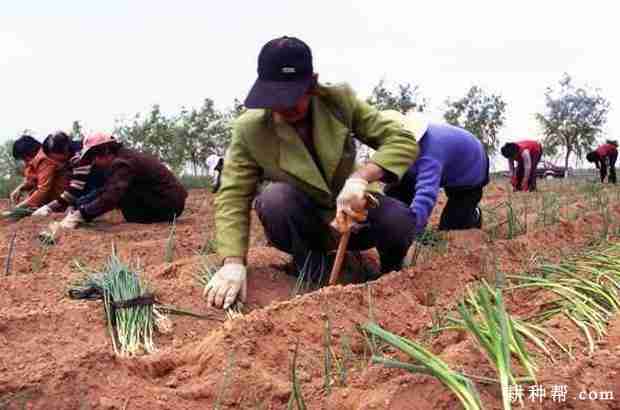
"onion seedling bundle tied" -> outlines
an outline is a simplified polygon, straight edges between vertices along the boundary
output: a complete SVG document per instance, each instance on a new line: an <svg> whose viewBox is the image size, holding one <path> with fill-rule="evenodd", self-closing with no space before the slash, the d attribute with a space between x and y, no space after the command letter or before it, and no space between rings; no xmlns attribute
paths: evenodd
<svg viewBox="0 0 620 410"><path fill-rule="evenodd" d="M154 326L160 326L166 323L165 317L154 308L154 297L149 291L148 287L139 277L137 273L121 262L113 251L102 272L96 272L89 274L81 284L70 289L69 296L75 299L103 299L107 323L111 336L115 353L121 356L133 356L143 352L150 353L156 350L153 340Z"/></svg>

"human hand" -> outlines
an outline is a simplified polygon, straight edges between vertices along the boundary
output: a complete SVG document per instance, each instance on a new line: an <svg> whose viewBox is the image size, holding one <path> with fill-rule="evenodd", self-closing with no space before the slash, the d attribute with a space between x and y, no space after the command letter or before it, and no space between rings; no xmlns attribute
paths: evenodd
<svg viewBox="0 0 620 410"><path fill-rule="evenodd" d="M361 178L352 177L347 179L336 200L337 209L336 214L337 220L342 220L345 214L351 217L358 222L365 219L361 214L365 210L366 201L365 196L368 185L368 181Z"/></svg>
<svg viewBox="0 0 620 410"><path fill-rule="evenodd" d="M68 212L59 225L60 228L69 229L73 229L77 227L79 223L85 222L79 210L74 210Z"/></svg>
<svg viewBox="0 0 620 410"><path fill-rule="evenodd" d="M51 208L49 206L45 205L41 207L34 212L33 212L32 216L40 217L44 217L49 216L52 212Z"/></svg>
<svg viewBox="0 0 620 410"><path fill-rule="evenodd" d="M21 196L21 186L19 186L13 191L11 193L9 198L12 203L14 204L18 202Z"/></svg>
<svg viewBox="0 0 620 410"><path fill-rule="evenodd" d="M205 287L203 294L207 300L207 306L227 309L234 303L238 296L241 301L245 302L247 295L247 270L246 266L240 263L229 263L224 264L215 274Z"/></svg>

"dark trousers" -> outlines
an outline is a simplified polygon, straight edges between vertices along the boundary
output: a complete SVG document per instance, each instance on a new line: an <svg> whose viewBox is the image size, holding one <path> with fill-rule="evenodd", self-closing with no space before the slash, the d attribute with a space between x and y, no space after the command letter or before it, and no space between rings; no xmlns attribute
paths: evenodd
<svg viewBox="0 0 620 410"><path fill-rule="evenodd" d="M308 195L289 184L281 183L270 183L255 200L255 207L270 242L279 250L292 254L295 264L299 267L306 265L318 266L326 264L320 258L337 243L329 226L322 219L316 205ZM409 210L404 204L392 198L380 197L378 207L369 209L367 220L360 229L352 233L348 245L348 250L364 250L376 247L380 256L382 273L401 269L403 259L411 243L416 222L411 218Z"/></svg>
<svg viewBox="0 0 620 410"><path fill-rule="evenodd" d="M617 152L609 154L606 158L603 158L600 162L600 172L601 182L604 182L604 180L607 175L607 163L609 163L609 177L608 182L611 183L616 184L617 180L616 179L616 175L615 164L617 160L618 154Z"/></svg>
<svg viewBox="0 0 620 410"><path fill-rule="evenodd" d="M176 218L181 215L184 209L184 205L173 207L158 207L153 205L162 202L158 199L157 201L150 200L141 194L128 194L122 201L119 207L124 217L127 222L149 224L147 223L166 222L171 222ZM86 193L77 199L75 205L78 208L95 200L104 190L103 187Z"/></svg>
<svg viewBox="0 0 620 410"><path fill-rule="evenodd" d="M536 186L537 178L536 174L537 166L541 159L541 155L537 155L531 154L531 168L530 175L528 181L528 190L531 192L536 190ZM517 167L516 173L517 179L517 184L515 188L516 191L520 191L525 172L524 166L522 161L519 161Z"/></svg>
<svg viewBox="0 0 620 410"><path fill-rule="evenodd" d="M478 206L482 198L483 190L482 186L467 188L445 188L445 192L448 199L440 217L439 230L459 230L477 228L481 228L482 220L481 213Z"/></svg>
<svg viewBox="0 0 620 410"><path fill-rule="evenodd" d="M439 228L441 230L455 230L464 229L481 228L481 214L478 205L482 198L484 183L476 187L448 188L444 188L448 200L441 214ZM415 186L415 184L400 184L390 188L385 194L406 204L411 204L414 198L415 193L411 186Z"/></svg>
<svg viewBox="0 0 620 410"><path fill-rule="evenodd" d="M483 188L488 184L489 180L490 162L487 155L486 162L486 169L481 170L486 173L484 180L478 186L456 187L443 187L448 200L441 214L439 228L441 230L456 230L477 228L481 228L482 220L481 212L478 206L483 194ZM407 172L399 183L388 188L385 194L391 197L397 199L407 205L411 205L415 197L416 176L413 173Z"/></svg>
<svg viewBox="0 0 620 410"><path fill-rule="evenodd" d="M124 217L127 222L149 224L147 223L166 222L171 222L182 214L184 207L184 203L182 204L163 206L161 198L154 198L144 191L136 190L137 191L127 192L121 201L119 207Z"/></svg>

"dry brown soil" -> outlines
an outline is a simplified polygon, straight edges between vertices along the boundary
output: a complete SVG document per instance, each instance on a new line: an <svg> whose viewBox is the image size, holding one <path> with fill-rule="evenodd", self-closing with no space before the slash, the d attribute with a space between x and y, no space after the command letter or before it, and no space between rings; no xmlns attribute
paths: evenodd
<svg viewBox="0 0 620 410"><path fill-rule="evenodd" d="M460 409L460 404L450 391L432 378L368 364L366 345L355 326L370 319L369 300L375 320L388 330L422 342L451 365L473 374L494 377L491 366L468 337L453 331L431 336L429 331L434 319L451 309L468 284L490 277L496 268L512 273L528 270L541 261L556 262L592 244L604 223L599 213L589 210L546 227L535 223L537 207L533 201L526 234L506 240L504 230L492 238L485 231L450 232L445 246L424 252L415 267L388 274L368 286L361 284L338 285L290 298L295 279L285 273L289 257L268 246L257 218L253 218L247 315L228 321L220 310L206 308L194 276L201 262L200 254L214 234L212 195L199 189L191 192L186 212L178 219L174 263L164 263L164 251L170 230L169 224L141 225L124 223L116 212L88 227L63 233L57 244L45 250L35 238L50 220L29 218L16 223L1 222L0 256L5 260L11 236L16 229L15 252L9 275L0 275L0 409L213 409L217 403L220 409L285 409L291 392L289 365L295 345L299 342L298 370L303 396L309 409ZM129 359L114 356L100 301L72 301L65 295L68 285L82 276L72 265L76 259L88 267L101 267L114 242L124 260L139 261L160 302L211 315L208 320L172 315L173 331L155 337L158 353ZM545 386L547 397L538 404L525 400L525 409L620 409L620 320L615 319L591 357L578 330L568 323L550 323L550 330L574 348L574 361L557 352L555 363L540 357L540 384ZM351 349L345 386L336 381L329 392L324 387L323 369L325 321L330 320L333 352L340 358ZM507 297L511 312L522 313L536 302L536 295L516 294ZM501 399L496 386L478 385L486 409L501 409ZM484 206L491 207L507 199L506 184L492 184L485 193ZM580 391L612 391L616 400L577 400ZM567 402L552 401L551 385L568 385ZM620 212L617 201L609 206L615 221ZM543 184L541 188L571 191L570 187ZM364 255L369 264L377 261L372 250ZM444 202L442 198L432 218L435 223ZM510 195L516 203L531 194Z"/></svg>

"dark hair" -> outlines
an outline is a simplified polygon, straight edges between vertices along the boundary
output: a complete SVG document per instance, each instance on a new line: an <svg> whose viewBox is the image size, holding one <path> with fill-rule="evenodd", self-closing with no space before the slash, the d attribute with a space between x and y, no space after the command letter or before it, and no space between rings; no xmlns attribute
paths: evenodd
<svg viewBox="0 0 620 410"><path fill-rule="evenodd" d="M599 157L596 151L592 151L586 155L586 160L589 162L594 162L598 160L599 158Z"/></svg>
<svg viewBox="0 0 620 410"><path fill-rule="evenodd" d="M507 143L502 146L501 151L502 155L507 158L510 159L514 158L517 154L519 150L519 146L515 143Z"/></svg>
<svg viewBox="0 0 620 410"><path fill-rule="evenodd" d="M32 137L28 135L23 135L15 141L13 145L12 154L14 159L19 160L23 160L27 157L35 156L41 147L41 143Z"/></svg>
<svg viewBox="0 0 620 410"><path fill-rule="evenodd" d="M48 135L43 144L43 149L46 155L48 155L52 153L57 154L65 154L69 150L71 142L71 138L64 131L58 131L53 134Z"/></svg>

